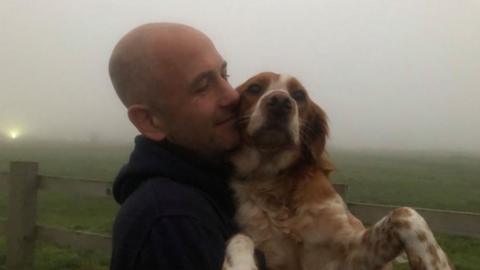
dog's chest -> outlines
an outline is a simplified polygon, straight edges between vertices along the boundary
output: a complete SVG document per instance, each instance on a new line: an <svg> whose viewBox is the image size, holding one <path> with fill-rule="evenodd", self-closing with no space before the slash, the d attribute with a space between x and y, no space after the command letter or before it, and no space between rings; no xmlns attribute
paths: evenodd
<svg viewBox="0 0 480 270"><path fill-rule="evenodd" d="M258 237L260 243L262 239L275 238L291 238L293 241L296 238L292 229L295 219L295 214L281 198L266 197L256 198L254 197L250 200L243 203L238 212L237 220L241 225L245 225L247 230L256 235L263 235L263 237Z"/></svg>
<svg viewBox="0 0 480 270"><path fill-rule="evenodd" d="M236 218L238 223L247 233L251 233L255 235L253 238L259 243L267 239L274 237L293 237L292 226L295 219L295 212L291 205L291 194L287 195L283 192L264 187L260 187L252 188L241 183L233 184L238 203L239 201Z"/></svg>
<svg viewBox="0 0 480 270"><path fill-rule="evenodd" d="M297 256L302 244L299 235L293 230L295 221L295 216L283 201L276 198L252 197L250 193L250 199L242 202L237 211L237 221L241 227L242 231L251 237L255 241L255 246L263 252L268 259L267 262L270 269L300 269L298 266L299 261Z"/></svg>

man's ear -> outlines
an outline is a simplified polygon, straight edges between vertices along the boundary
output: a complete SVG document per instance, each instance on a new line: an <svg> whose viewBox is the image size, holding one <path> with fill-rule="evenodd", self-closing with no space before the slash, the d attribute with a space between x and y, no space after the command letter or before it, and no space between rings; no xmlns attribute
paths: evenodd
<svg viewBox="0 0 480 270"><path fill-rule="evenodd" d="M128 116L130 120L140 133L146 137L152 140L159 141L163 140L166 136L166 128L165 121L158 114L156 115L145 105L135 104L128 107Z"/></svg>

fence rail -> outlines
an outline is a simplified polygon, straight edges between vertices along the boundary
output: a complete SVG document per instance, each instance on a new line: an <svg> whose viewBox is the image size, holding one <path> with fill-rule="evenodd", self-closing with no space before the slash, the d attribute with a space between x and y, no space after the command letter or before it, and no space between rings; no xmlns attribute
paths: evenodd
<svg viewBox="0 0 480 270"><path fill-rule="evenodd" d="M112 196L112 183L110 182L89 179L75 178L69 178L52 176L44 175L39 175L39 189L59 192L72 193L78 193L83 195L98 196L100 197L105 196Z"/></svg>
<svg viewBox="0 0 480 270"><path fill-rule="evenodd" d="M476 213L456 211L452 211L432 209L413 207L427 222L432 230L446 233L456 235L480 238L480 214ZM348 206L353 215L359 218L363 222L367 224L374 224L391 211L399 206L373 204L361 203L357 203L349 202Z"/></svg>
<svg viewBox="0 0 480 270"><path fill-rule="evenodd" d="M111 182L92 179L67 177L54 176L38 174L37 177L38 184L37 189L40 190L45 190L57 192L74 193L78 193L83 195L98 196L112 196L112 184ZM0 173L0 189L4 190L8 187L7 185L9 173Z"/></svg>
<svg viewBox="0 0 480 270"><path fill-rule="evenodd" d="M56 244L62 246L68 246L80 249L93 250L100 250L105 251L109 253L111 250L111 236L102 234L87 232L74 231L63 229L37 225L37 239L43 241Z"/></svg>
<svg viewBox="0 0 480 270"><path fill-rule="evenodd" d="M7 219L0 218L0 234L7 236L7 269L17 270L33 269L33 256L34 242L38 240L81 249L103 250L109 252L111 248L111 236L89 232L73 231L60 228L55 228L36 224L36 198L38 189L59 192L67 192L100 197L111 196L112 192L112 183L110 182L88 179L59 177L38 174L38 164L34 162L10 162L10 173L0 173L0 189L8 188L8 208ZM475 213L418 208L414 207L427 221L433 230L458 235L480 238L480 213ZM348 206L351 212L365 223L372 224L376 222L397 206L348 202ZM347 185L335 184L335 188L346 201Z"/></svg>
<svg viewBox="0 0 480 270"><path fill-rule="evenodd" d="M111 249L111 237L110 235L81 231L75 231L47 226L41 225L35 225L35 236L36 240L42 241L59 245L60 246L66 246L79 249L94 250L101 250L110 253ZM0 217L0 234L4 235L6 234L7 220Z"/></svg>

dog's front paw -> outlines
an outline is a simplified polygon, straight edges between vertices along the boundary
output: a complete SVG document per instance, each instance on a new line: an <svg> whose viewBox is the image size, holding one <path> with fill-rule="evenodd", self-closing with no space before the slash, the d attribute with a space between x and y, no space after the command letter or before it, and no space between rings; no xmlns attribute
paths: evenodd
<svg viewBox="0 0 480 270"><path fill-rule="evenodd" d="M255 246L253 240L249 237L245 235L241 234L237 234L231 238L227 244L226 253L224 262L222 270L256 270L258 269L256 265L254 256Z"/></svg>

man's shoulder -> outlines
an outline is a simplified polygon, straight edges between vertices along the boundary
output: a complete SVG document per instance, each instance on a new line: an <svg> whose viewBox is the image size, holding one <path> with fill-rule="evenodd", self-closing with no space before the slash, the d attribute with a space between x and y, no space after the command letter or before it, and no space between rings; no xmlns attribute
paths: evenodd
<svg viewBox="0 0 480 270"><path fill-rule="evenodd" d="M181 243L179 239L187 241L187 245L200 241L207 241L201 245L211 245L215 246L219 243L223 244L228 231L223 224L221 219L215 210L215 206L196 188L179 183L167 178L152 178L143 182L123 203L115 221L113 233L113 252L111 264L113 269L146 269L154 264L160 263L176 265L183 263L175 258L191 251ZM177 249L167 250L161 248L175 243ZM212 250L212 254L220 254L220 250ZM166 254L172 255L173 257L165 259ZM171 267L167 269L180 269ZM194 250L195 255L198 250Z"/></svg>
<svg viewBox="0 0 480 270"><path fill-rule="evenodd" d="M212 221L216 216L214 203L201 191L193 187L176 182L168 178L156 177L144 181L129 197L122 205L119 215L126 215L130 217L133 215L142 217L142 219L148 218L152 220L163 217L167 217L182 216L197 219L202 222L207 221Z"/></svg>

